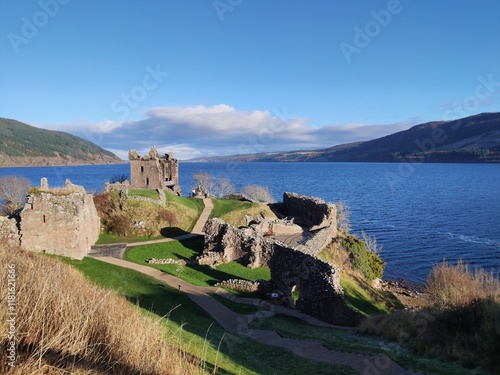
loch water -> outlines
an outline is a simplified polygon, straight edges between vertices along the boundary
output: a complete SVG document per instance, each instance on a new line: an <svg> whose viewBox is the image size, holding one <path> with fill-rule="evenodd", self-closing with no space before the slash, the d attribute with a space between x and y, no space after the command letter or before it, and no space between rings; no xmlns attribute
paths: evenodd
<svg viewBox="0 0 500 375"><path fill-rule="evenodd" d="M423 282L433 265L444 260L453 263L460 259L495 272L500 272L500 165L486 164L419 164L397 163L201 163L180 162L180 182L183 194L188 196L192 188L192 174L199 171L207 171L214 177L228 177L238 191L245 185L263 185L268 187L278 201L282 199L283 192L290 191L321 198L332 202L343 201L350 209L350 218L353 233L365 232L376 237L378 243L382 248L380 255L387 263L384 278L395 279L400 277L416 282ZM75 184L83 185L89 192L99 192L110 177L117 174L129 174L129 164L116 165L45 167L0 168L0 175L12 175L25 176L38 186L41 177L48 177L50 186L63 186L67 177Z"/></svg>

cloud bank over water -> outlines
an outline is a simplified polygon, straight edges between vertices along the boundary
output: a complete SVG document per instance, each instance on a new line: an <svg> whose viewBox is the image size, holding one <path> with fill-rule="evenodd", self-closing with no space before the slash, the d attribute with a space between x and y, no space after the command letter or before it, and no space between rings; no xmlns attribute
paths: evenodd
<svg viewBox="0 0 500 375"><path fill-rule="evenodd" d="M125 159L129 149L134 148L141 154L148 151L151 146L155 144L160 152L173 152L176 157L182 160L203 156L224 155L276 151L325 148L340 144L369 140L410 128L414 123L407 122L375 125L359 124L333 124L317 127L311 125L306 119L288 114L286 110L261 110L243 111L226 104L220 104L209 107L201 105L184 107L153 107L144 112L145 119L129 121L103 121L97 124L83 125L78 127L77 135L84 137L115 153ZM65 128L76 128L74 124Z"/></svg>

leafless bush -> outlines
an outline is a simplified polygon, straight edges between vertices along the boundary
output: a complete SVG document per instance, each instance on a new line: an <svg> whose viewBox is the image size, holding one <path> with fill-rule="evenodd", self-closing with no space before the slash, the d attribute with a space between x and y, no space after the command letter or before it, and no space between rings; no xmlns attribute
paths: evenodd
<svg viewBox="0 0 500 375"><path fill-rule="evenodd" d="M349 218L350 218L350 210L348 206L342 201L340 201L335 203L337 215L337 222L338 228L347 234L349 234L350 230L351 230L351 226Z"/></svg>
<svg viewBox="0 0 500 375"><path fill-rule="evenodd" d="M22 208L26 201L26 197L31 187L31 181L24 177L12 176L4 176L0 178L0 214L9 215L17 209Z"/></svg>
<svg viewBox="0 0 500 375"><path fill-rule="evenodd" d="M210 195L214 195L216 191L217 185L215 181L210 175L207 171L201 171L196 173L195 172L192 176L193 182L193 189L196 189L197 187L201 187L204 191Z"/></svg>
<svg viewBox="0 0 500 375"><path fill-rule="evenodd" d="M254 185L249 185L242 188L241 194L250 200L263 203L274 203L275 200L268 188L264 186Z"/></svg>
<svg viewBox="0 0 500 375"><path fill-rule="evenodd" d="M158 216L159 220L164 222L168 224L171 228L171 226L176 224L177 223L177 219L175 213L171 211L164 209L162 209L162 210L158 212Z"/></svg>
<svg viewBox="0 0 500 375"><path fill-rule="evenodd" d="M219 178L219 182L218 193L219 197L223 197L232 194L236 193L235 192L234 186L232 184L229 180L229 179L222 177Z"/></svg>
<svg viewBox="0 0 500 375"><path fill-rule="evenodd" d="M382 247L378 245L375 236L370 235L368 234L364 231L362 231L361 234L361 238L364 242L367 250L373 253L378 254L379 254L382 248Z"/></svg>

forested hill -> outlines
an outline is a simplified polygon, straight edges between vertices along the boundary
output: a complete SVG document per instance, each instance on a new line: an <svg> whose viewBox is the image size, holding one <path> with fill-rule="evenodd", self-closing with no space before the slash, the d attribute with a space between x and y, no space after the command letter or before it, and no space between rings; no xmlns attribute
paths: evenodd
<svg viewBox="0 0 500 375"><path fill-rule="evenodd" d="M10 119L0 118L0 167L21 166L43 166L66 165L103 164L124 163L115 154L79 137L60 131L53 131L37 128L15 120Z"/></svg>
<svg viewBox="0 0 500 375"><path fill-rule="evenodd" d="M419 162L500 162L500 113L483 113L476 115L452 121L438 121L417 125L407 130L369 141L334 146L326 149L282 152L276 152L195 159L191 161L316 161L351 162L396 162L405 160Z"/></svg>

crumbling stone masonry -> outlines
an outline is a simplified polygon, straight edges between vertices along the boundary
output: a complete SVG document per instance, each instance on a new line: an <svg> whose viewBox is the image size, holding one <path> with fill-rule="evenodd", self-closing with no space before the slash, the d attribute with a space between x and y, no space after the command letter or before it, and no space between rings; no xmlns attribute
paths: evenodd
<svg viewBox="0 0 500 375"><path fill-rule="evenodd" d="M316 257L297 250L285 247L279 244L274 244L274 251L269 263L271 271L271 280L280 292L285 296L287 307L291 308L295 307L300 310L332 324L346 326L357 326L363 316L348 306L344 298L344 293L340 283L340 273L337 267ZM292 293L294 287L298 291L299 296L295 305Z"/></svg>
<svg viewBox="0 0 500 375"><path fill-rule="evenodd" d="M15 247L20 246L20 236L18 227L15 219L6 217L0 216L0 244L7 246L13 246Z"/></svg>
<svg viewBox="0 0 500 375"><path fill-rule="evenodd" d="M65 188L49 189L47 179L43 178L40 189L29 194L27 198L27 202L20 213L20 221L17 227L15 219L0 219L0 226L10 230L11 243L29 251L43 252L81 259L91 250L91 246L97 241L100 231L100 221L94 204L92 195L86 193L82 186L74 185L67 179ZM0 229L4 236L6 231ZM18 234L12 232L16 228ZM9 226L5 220L10 221Z"/></svg>
<svg viewBox="0 0 500 375"><path fill-rule="evenodd" d="M281 210L281 215L285 219L263 219L258 223L251 224L248 228L238 229L220 219L208 220L204 228L205 236L205 248L203 253L198 259L199 264L216 265L233 261L249 267L268 266L271 270L271 283L277 287L274 291L283 296L289 308L297 308L311 315L333 324L350 326L357 325L361 319L361 315L347 305L340 282L340 274L336 266L318 258L317 254L337 236L336 206L320 199L303 196L292 193L284 193L284 203L277 205ZM305 232L310 234L302 243L292 248L267 236L272 232L293 235L304 229L298 226L297 222L308 228ZM299 297L295 305L292 295L294 287L299 291Z"/></svg>
<svg viewBox="0 0 500 375"><path fill-rule="evenodd" d="M160 157L156 148L153 146L148 155L139 156L136 150L130 150L129 153L131 181L131 188L140 189L168 189L179 195L182 194L179 183L178 160L173 158L172 153Z"/></svg>
<svg viewBox="0 0 500 375"><path fill-rule="evenodd" d="M328 203L319 198L305 196L290 192L285 192L283 196L283 202L280 209L282 214L300 219L307 225L311 227L310 230L318 230L330 226L337 227L336 216L336 207L333 203Z"/></svg>
<svg viewBox="0 0 500 375"><path fill-rule="evenodd" d="M256 231L252 228L238 229L220 219L216 218L207 221L204 228L205 238L205 247L202 255L198 259L199 264L211 265L213 266L229 262L235 261L243 265L253 268L267 264L272 253L273 241L263 237L262 234Z"/></svg>

